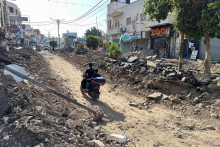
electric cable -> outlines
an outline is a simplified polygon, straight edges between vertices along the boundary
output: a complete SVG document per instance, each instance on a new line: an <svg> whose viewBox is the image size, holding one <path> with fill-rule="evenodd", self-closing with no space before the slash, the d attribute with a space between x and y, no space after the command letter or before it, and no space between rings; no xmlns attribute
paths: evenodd
<svg viewBox="0 0 220 147"><path fill-rule="evenodd" d="M84 6L88 6L92 7L92 5L83 4L79 4L67 2L65 2L54 0L47 0L52 2L61 3L67 5L73 5Z"/></svg>
<svg viewBox="0 0 220 147"><path fill-rule="evenodd" d="M81 15L81 16L73 20L70 20L70 21L66 21L62 23L72 23L72 22L75 22L87 16L85 16L90 14L109 1L107 0L103 4L101 4L103 0L102 0L98 3L96 5L88 11L85 14ZM99 5L100 3L101 5ZM98 6L99 5L99 6ZM98 7L97 6L98 6Z"/></svg>

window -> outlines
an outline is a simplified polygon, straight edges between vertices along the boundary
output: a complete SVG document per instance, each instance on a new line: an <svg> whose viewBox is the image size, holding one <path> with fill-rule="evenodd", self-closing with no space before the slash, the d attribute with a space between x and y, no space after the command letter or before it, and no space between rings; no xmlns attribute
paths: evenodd
<svg viewBox="0 0 220 147"><path fill-rule="evenodd" d="M15 20L10 20L10 24L13 25L15 24Z"/></svg>
<svg viewBox="0 0 220 147"><path fill-rule="evenodd" d="M117 27L117 20L115 20L115 27Z"/></svg>
<svg viewBox="0 0 220 147"><path fill-rule="evenodd" d="M22 29L25 29L25 25L23 23L22 25Z"/></svg>
<svg viewBox="0 0 220 147"><path fill-rule="evenodd" d="M17 9L16 8L15 11L17 15L18 13Z"/></svg>
<svg viewBox="0 0 220 147"><path fill-rule="evenodd" d="M142 22L146 20L146 16L145 14L144 19L141 13L140 15L140 21Z"/></svg>
<svg viewBox="0 0 220 147"><path fill-rule="evenodd" d="M111 29L111 20L109 20L109 29Z"/></svg>
<svg viewBox="0 0 220 147"><path fill-rule="evenodd" d="M131 23L131 18L132 17L126 19L127 26L128 25L132 24Z"/></svg>
<svg viewBox="0 0 220 147"><path fill-rule="evenodd" d="M9 6L10 7L8 7L10 12L13 13L14 13L14 8Z"/></svg>

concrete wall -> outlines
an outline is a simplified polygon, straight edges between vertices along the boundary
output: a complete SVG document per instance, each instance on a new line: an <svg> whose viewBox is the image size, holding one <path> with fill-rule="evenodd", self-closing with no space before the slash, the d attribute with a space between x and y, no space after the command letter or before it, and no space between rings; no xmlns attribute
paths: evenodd
<svg viewBox="0 0 220 147"><path fill-rule="evenodd" d="M220 61L220 39L218 39L214 38L213 40L212 38L210 42L211 46L211 60L218 61ZM205 49L204 38L202 38L200 44L200 48L199 53L198 57L199 55L199 59L204 60L205 58Z"/></svg>

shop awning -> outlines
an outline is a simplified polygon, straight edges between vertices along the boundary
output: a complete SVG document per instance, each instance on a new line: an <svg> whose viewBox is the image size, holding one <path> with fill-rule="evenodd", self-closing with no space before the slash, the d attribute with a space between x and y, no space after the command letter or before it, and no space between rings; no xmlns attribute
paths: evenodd
<svg viewBox="0 0 220 147"><path fill-rule="evenodd" d="M174 24L169 23L165 23L163 24L159 24L151 26L145 27L148 28L153 28L163 26L172 25Z"/></svg>

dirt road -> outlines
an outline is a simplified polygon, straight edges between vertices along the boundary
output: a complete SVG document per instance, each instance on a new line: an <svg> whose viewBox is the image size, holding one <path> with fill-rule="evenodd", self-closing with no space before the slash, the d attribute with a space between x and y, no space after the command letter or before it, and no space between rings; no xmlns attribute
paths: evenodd
<svg viewBox="0 0 220 147"><path fill-rule="evenodd" d="M104 120L100 124L103 128L113 133L123 134L128 135L130 140L133 140L134 143L135 144L130 143L129 146L134 146L134 144L138 147L159 146L170 146L174 147L181 146L187 146L200 145L205 147L214 146L220 146L220 128L217 120L211 119L206 119L204 120L196 118L186 117L179 112L169 109L162 105L158 104L151 108L147 110L139 110L138 108L129 106L130 101L135 102L141 102L144 100L142 97L138 97L131 95L126 90L119 90L113 91L112 85L107 84L101 87L101 96L99 101L93 102L88 96L84 96L81 94L79 86L80 86L82 72L74 66L74 63L71 64L59 57L55 55L50 54L46 52L42 52L43 57L48 61L55 76L61 78L64 86L70 89L70 93L80 102L88 106L94 105L98 105L104 110L105 114ZM214 126L216 130L207 129L207 125Z"/></svg>

